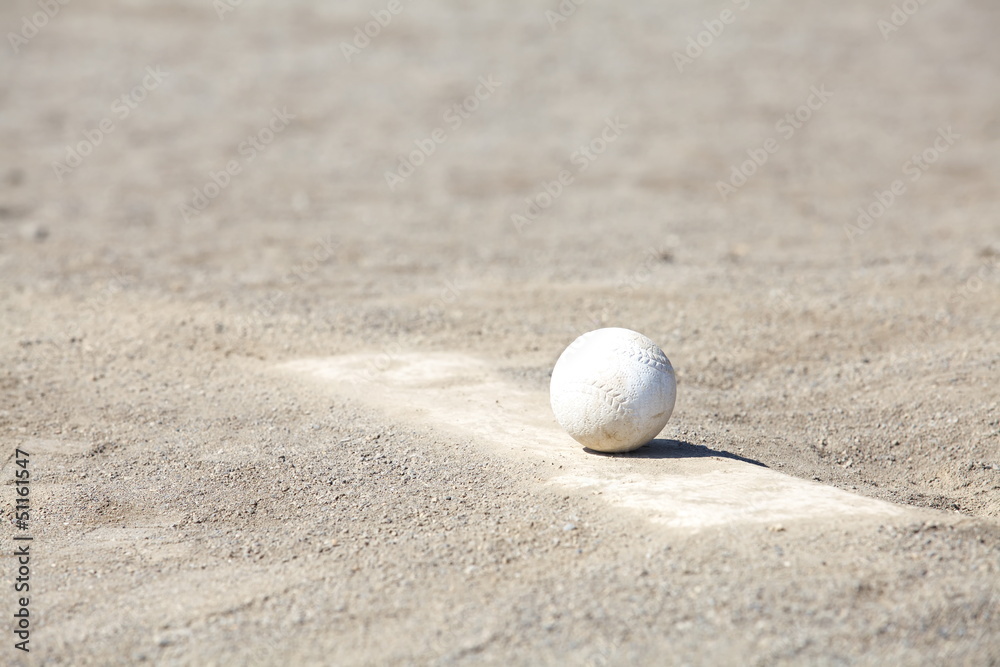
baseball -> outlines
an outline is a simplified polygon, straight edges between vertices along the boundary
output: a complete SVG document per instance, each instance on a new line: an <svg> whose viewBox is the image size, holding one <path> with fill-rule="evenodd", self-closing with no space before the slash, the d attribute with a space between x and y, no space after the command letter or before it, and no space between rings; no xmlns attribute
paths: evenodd
<svg viewBox="0 0 1000 667"><path fill-rule="evenodd" d="M602 452L626 452L636 449L652 440L664 428L672 413L676 396L676 378L670 361L654 342L642 334L623 328L602 328L581 335L561 354L553 369L550 386L551 405L557 421L570 436L589 449Z"/></svg>

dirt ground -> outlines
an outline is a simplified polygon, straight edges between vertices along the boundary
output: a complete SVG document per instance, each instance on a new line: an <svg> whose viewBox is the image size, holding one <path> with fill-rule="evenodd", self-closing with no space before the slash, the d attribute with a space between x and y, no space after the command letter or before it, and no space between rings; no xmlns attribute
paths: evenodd
<svg viewBox="0 0 1000 667"><path fill-rule="evenodd" d="M544 2L257 2L76 0L39 19L36 2L13 0L0 4L0 323L0 429L8 536L4 538L3 664L355 664L1000 665L1000 221L999 6L986 0L923 3L786 1L570 3ZM515 385L542 392L557 355L576 335L601 326L625 326L656 339L678 370L678 403L663 436L751 460L783 473L917 509L897 521L856 518L673 531L586 493L567 493L549 482L554 472L428 425L391 419L358 396L274 371L292 360L363 352L381 355L375 372L403 353L460 352L486 360ZM31 533L30 654L14 648L16 536ZM31 518L23 532L14 523L16 448L29 452ZM635 459L629 466L670 466L670 460Z"/></svg>

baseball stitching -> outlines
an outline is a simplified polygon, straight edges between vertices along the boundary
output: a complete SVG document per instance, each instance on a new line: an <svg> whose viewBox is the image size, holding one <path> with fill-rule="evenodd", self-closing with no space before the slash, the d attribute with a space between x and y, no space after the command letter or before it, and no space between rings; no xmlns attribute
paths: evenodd
<svg viewBox="0 0 1000 667"><path fill-rule="evenodd" d="M624 417L630 415L633 410L626 405L627 400L621 392L607 388L604 384L595 383L578 383L570 390L586 394L596 394L607 405L612 408L619 417Z"/></svg>
<svg viewBox="0 0 1000 667"><path fill-rule="evenodd" d="M672 369L666 357L662 354L658 355L654 354L643 348L638 348L629 356L636 361L643 364L657 369L664 372L671 373Z"/></svg>

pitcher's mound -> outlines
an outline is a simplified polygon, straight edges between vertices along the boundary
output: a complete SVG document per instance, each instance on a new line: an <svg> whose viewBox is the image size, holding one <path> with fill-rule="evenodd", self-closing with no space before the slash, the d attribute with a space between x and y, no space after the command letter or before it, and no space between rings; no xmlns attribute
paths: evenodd
<svg viewBox="0 0 1000 667"><path fill-rule="evenodd" d="M768 523L841 518L849 516L897 516L915 511L780 473L759 464L727 453L723 442L715 449L673 440L656 440L632 454L601 455L585 450L560 429L551 413L547 393L524 390L505 380L485 361L462 354L356 355L294 361L280 368L326 381L330 391L361 401L399 420L417 422L480 443L514 458L535 457L559 464L550 482L570 488L592 490L610 503L639 511L650 520L675 528L694 529L733 523Z"/></svg>

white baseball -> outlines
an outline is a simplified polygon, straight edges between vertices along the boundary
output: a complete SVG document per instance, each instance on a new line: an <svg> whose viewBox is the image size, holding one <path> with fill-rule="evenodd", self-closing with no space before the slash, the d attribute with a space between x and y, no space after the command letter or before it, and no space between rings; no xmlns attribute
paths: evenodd
<svg viewBox="0 0 1000 667"><path fill-rule="evenodd" d="M665 426L672 413L676 397L676 379L671 363L659 347L646 336L624 328L603 328L580 335L561 355L553 368L550 386L551 405L557 421L573 438L586 447L600 452L626 452L636 449L652 440Z"/></svg>

